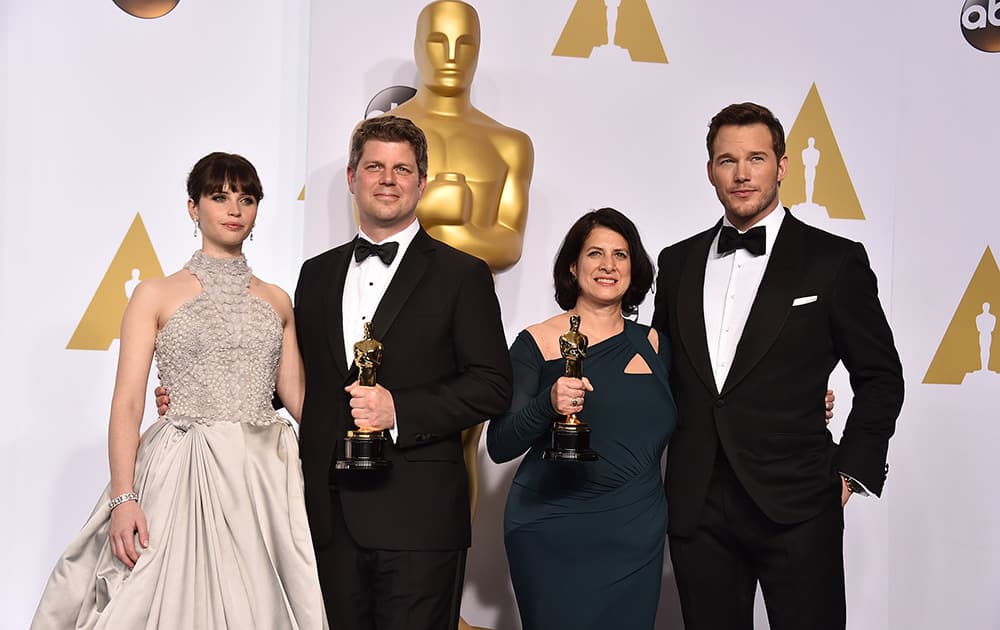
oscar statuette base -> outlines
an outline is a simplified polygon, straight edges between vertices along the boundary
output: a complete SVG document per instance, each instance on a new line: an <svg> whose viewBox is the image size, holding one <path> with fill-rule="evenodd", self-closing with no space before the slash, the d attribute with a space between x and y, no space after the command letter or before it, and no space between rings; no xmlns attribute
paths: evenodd
<svg viewBox="0 0 1000 630"><path fill-rule="evenodd" d="M554 422L551 432L551 446L543 452L543 458L547 461L585 462L595 461L599 459L598 453L590 448L589 442L590 434L590 426L572 417L566 421Z"/></svg>
<svg viewBox="0 0 1000 630"><path fill-rule="evenodd" d="M344 457L337 460L335 464L335 470L363 471L388 469L392 462L384 458L383 449L386 439L384 431L348 431L344 441Z"/></svg>

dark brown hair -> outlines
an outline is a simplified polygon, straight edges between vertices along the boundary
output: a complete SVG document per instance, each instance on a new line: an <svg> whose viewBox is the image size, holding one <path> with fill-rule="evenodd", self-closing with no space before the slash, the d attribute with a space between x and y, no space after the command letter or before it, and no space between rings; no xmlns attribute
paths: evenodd
<svg viewBox="0 0 1000 630"><path fill-rule="evenodd" d="M772 143L776 159L780 159L785 153L785 137L782 125L770 110L763 106L750 102L728 105L711 119L706 140L709 158L714 158L714 141L721 127L733 125L738 126L747 126L755 124L763 124L768 127L772 137Z"/></svg>
<svg viewBox="0 0 1000 630"><path fill-rule="evenodd" d="M201 197L222 191L228 182L233 192L239 192L251 195L259 202L263 197L262 187L256 169L247 159L239 155L221 152L214 152L200 159L193 167L187 179L187 187L188 197L197 204Z"/></svg>
<svg viewBox="0 0 1000 630"><path fill-rule="evenodd" d="M555 260L553 272L556 303L565 310L570 310L575 306L579 293L579 285L570 270L572 264L577 261L587 238L595 227L605 227L621 235L627 241L631 263L630 285L622 299L622 313L627 316L636 314L640 305L651 288L654 276L653 264L641 241L638 231L633 222L620 212L612 208L607 207L588 212L575 222L565 237Z"/></svg>
<svg viewBox="0 0 1000 630"><path fill-rule="evenodd" d="M351 139L348 167L356 172L365 143L370 140L377 140L385 142L406 142L410 144L415 154L418 172L420 179L426 178L428 169L427 142L423 131L408 119L387 114L364 120L355 130Z"/></svg>

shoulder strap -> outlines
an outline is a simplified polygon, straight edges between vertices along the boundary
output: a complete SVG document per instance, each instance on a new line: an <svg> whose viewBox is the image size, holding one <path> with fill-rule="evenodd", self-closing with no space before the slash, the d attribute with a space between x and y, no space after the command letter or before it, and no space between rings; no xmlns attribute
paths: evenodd
<svg viewBox="0 0 1000 630"><path fill-rule="evenodd" d="M668 375L667 370L659 356L650 343L648 337L650 328L630 321L625 320L625 335L638 354L642 357L663 386L669 388ZM665 341L661 335L660 344Z"/></svg>

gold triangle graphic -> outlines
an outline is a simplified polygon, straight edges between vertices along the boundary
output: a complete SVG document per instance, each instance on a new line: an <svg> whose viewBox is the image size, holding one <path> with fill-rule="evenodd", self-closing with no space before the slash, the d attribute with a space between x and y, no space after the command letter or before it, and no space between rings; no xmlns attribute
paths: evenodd
<svg viewBox="0 0 1000 630"><path fill-rule="evenodd" d="M613 30L613 46L627 51L632 61L667 64L668 60L648 6L646 0L620 0ZM553 56L590 58L595 48L608 46L609 30L609 12L614 11L606 6L604 0L577 0L552 53Z"/></svg>
<svg viewBox="0 0 1000 630"><path fill-rule="evenodd" d="M147 232L139 214L137 213L122 242L66 348L81 350L108 350L113 340L119 338L121 318L128 301L129 289L139 280L164 276L163 272Z"/></svg>
<svg viewBox="0 0 1000 630"><path fill-rule="evenodd" d="M987 247L958 306L923 379L923 384L961 384L966 375L981 370L980 332L977 325L977 319L983 312L985 303L990 305L990 314L1000 310L1000 270L991 250ZM1000 373L1000 343L991 344L988 369ZM996 326L990 337L998 339Z"/></svg>
<svg viewBox="0 0 1000 630"><path fill-rule="evenodd" d="M831 219L865 219L864 214L815 83L813 83L786 140L786 149L788 157L788 168L780 190L781 203L793 211L813 209L824 210Z"/></svg>
<svg viewBox="0 0 1000 630"><path fill-rule="evenodd" d="M298 201L304 201L305 199L305 185L303 185L297 198Z"/></svg>

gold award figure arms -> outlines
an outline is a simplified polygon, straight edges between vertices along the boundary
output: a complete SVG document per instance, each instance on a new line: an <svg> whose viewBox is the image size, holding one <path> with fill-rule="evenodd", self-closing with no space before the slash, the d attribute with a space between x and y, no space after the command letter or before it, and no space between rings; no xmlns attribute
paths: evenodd
<svg viewBox="0 0 1000 630"><path fill-rule="evenodd" d="M580 316L574 313L570 318L570 329L559 337L559 344L561 356L566 360L564 376L575 378L583 378L582 366L588 347L588 338L579 332Z"/></svg>
<svg viewBox="0 0 1000 630"><path fill-rule="evenodd" d="M376 384L376 369L381 362L383 351L383 344L372 338L371 327L371 322L364 322L364 339L354 344L354 360L359 370L359 385L373 388Z"/></svg>

